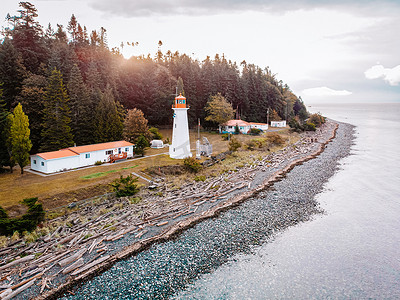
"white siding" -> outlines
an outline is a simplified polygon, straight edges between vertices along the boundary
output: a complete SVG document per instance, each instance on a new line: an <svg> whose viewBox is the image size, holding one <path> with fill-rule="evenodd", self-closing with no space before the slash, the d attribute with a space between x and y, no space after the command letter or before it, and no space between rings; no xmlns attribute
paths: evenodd
<svg viewBox="0 0 400 300"><path fill-rule="evenodd" d="M94 165L96 161L108 162L109 155L106 155L106 151L112 150L114 154L119 154L119 149L123 152L127 152L127 157L132 159L133 155L133 146L124 146L124 147L95 151L91 152L83 153L79 155L53 159L46 160L37 155L31 155L31 169L45 173L50 173L59 172L64 170L68 170L91 165ZM90 157L86 158L87 154Z"/></svg>
<svg viewBox="0 0 400 300"><path fill-rule="evenodd" d="M286 127L286 121L271 121L271 127Z"/></svg>
<svg viewBox="0 0 400 300"><path fill-rule="evenodd" d="M46 160L36 155L32 155L34 156L31 156L31 169L42 172L47 174L48 173L61 172L59 171L74 169L79 167L79 156L73 156L48 160Z"/></svg>
<svg viewBox="0 0 400 300"><path fill-rule="evenodd" d="M109 161L109 154L106 154L107 151L113 151L113 154L118 154L123 152L127 152L127 157L129 158L133 157L133 146L123 146L125 147L113 148L109 149L90 152L82 153L80 155L80 166L85 166L94 165L96 161L107 162Z"/></svg>

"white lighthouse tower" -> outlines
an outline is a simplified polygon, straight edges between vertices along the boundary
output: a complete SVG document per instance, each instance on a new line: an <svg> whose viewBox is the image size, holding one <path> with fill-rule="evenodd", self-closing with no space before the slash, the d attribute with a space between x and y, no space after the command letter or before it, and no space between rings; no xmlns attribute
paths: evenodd
<svg viewBox="0 0 400 300"><path fill-rule="evenodd" d="M189 109L186 105L186 98L180 94L175 99L174 105L172 107L173 111L174 109L173 122L172 145L170 145L169 152L170 157L176 159L183 159L192 156L190 149L189 130L188 123L187 110Z"/></svg>

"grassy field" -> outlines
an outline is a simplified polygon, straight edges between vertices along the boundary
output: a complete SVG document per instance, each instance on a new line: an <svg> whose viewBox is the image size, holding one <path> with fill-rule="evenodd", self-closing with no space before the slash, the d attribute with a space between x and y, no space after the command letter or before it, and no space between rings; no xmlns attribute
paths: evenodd
<svg viewBox="0 0 400 300"><path fill-rule="evenodd" d="M140 173L148 168L168 165L183 164L182 160L175 160L162 153L168 152L168 148L161 149L148 149L145 156L156 155L149 157L131 159L121 162L113 164L104 164L48 176L42 176L28 172L22 175L17 167L12 175L8 173L0 174L0 205L8 211L12 217L23 213L24 207L18 203L25 198L36 197L44 204L45 209L55 208L66 204L106 193L111 190L109 184L114 180L122 175L126 176L132 172L144 175L147 178L146 174ZM222 141L220 134L206 133L201 133L201 136L206 136L213 146L213 155L226 151L228 148L228 141ZM192 153L195 154L195 143L197 136L197 132L191 132L191 145ZM236 137L244 143L255 137L242 135ZM168 136L171 141L171 130L161 130L165 140ZM139 183L147 183L139 179Z"/></svg>

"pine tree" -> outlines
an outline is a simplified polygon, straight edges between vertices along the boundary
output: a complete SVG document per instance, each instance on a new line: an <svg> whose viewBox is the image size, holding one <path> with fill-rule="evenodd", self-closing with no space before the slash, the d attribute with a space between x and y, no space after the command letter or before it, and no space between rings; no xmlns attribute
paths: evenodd
<svg viewBox="0 0 400 300"><path fill-rule="evenodd" d="M69 100L70 98L69 104L71 111L71 127L73 134L75 143L78 145L84 145L93 143L93 124L94 120L92 112L93 112L94 106L93 106L86 87L83 81L81 73L77 65L75 63L72 68L70 78L68 84Z"/></svg>
<svg viewBox="0 0 400 300"><path fill-rule="evenodd" d="M102 94L101 99L96 108L95 117L95 128L94 130L95 140L97 143L113 141L120 140L122 136L123 125L113 94L111 87L107 87L104 93Z"/></svg>
<svg viewBox="0 0 400 300"><path fill-rule="evenodd" d="M56 69L54 69L51 74L50 78L48 80L48 85L45 96L45 104L43 120L42 141L40 151L53 151L72 146L73 144L73 137L70 126L71 119L70 118L70 109L68 105L69 100L62 78L62 74Z"/></svg>
<svg viewBox="0 0 400 300"><path fill-rule="evenodd" d="M9 114L8 110L6 108L6 103L3 98L2 95L2 91L0 88L0 169L4 166L9 165L10 158L6 144L7 138L5 130L7 125L8 125L7 118Z"/></svg>
<svg viewBox="0 0 400 300"><path fill-rule="evenodd" d="M11 174L16 163L12 155L12 149L11 130L11 126L13 122L14 115L11 112L7 117L4 124L2 134L1 132L2 138L2 139L5 143L5 147L6 151L4 158L3 165L11 167L10 168Z"/></svg>
<svg viewBox="0 0 400 300"><path fill-rule="evenodd" d="M29 119L31 133L30 138L33 144L32 148L32 152L37 153L40 147L41 137L41 133L43 126L43 120L44 100L45 92L47 85L47 80L45 76L32 74L24 80L21 92L17 99L23 107L25 112Z"/></svg>
<svg viewBox="0 0 400 300"><path fill-rule="evenodd" d="M11 125L9 138L11 142L11 155L13 160L17 162L21 169L21 174L23 174L23 168L29 164L29 151L31 150L32 144L29 138L30 134L29 124L29 120L27 116L23 113L22 105L19 103L13 111L13 115Z"/></svg>
<svg viewBox="0 0 400 300"><path fill-rule="evenodd" d="M0 47L0 80L3 84L2 88L3 90L3 96L6 103L6 109L9 110L15 105L16 98L20 92L22 85L26 72L17 51L14 47L10 39L6 37L3 43Z"/></svg>

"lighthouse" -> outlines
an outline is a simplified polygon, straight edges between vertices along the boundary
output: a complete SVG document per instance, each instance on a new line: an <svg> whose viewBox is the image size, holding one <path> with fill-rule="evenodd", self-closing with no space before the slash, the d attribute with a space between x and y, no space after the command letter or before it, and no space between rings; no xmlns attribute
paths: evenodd
<svg viewBox="0 0 400 300"><path fill-rule="evenodd" d="M174 106L173 104L172 108L174 112L173 117L173 123L172 144L170 145L169 152L170 157L176 159L183 159L192 156L190 149L189 130L188 123L187 110L189 109L186 104L186 98L180 94L179 96L175 97Z"/></svg>

